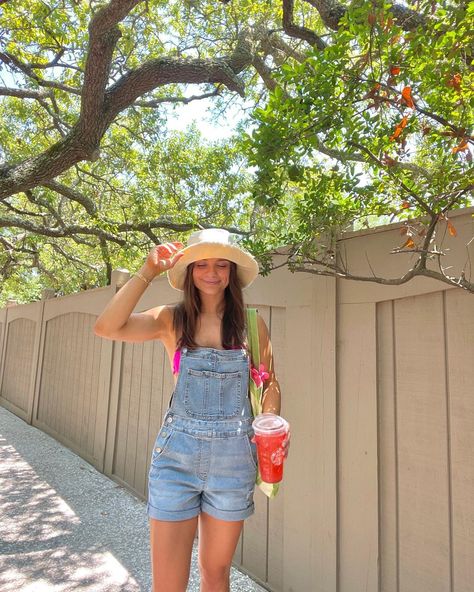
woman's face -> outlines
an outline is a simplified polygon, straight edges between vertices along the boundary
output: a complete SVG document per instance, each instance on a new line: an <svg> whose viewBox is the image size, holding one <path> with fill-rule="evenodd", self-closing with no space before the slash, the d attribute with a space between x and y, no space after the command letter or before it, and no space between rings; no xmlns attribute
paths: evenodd
<svg viewBox="0 0 474 592"><path fill-rule="evenodd" d="M224 290L228 286L230 273L230 261L225 259L211 258L195 261L193 268L193 280L196 288L205 293L214 294Z"/></svg>

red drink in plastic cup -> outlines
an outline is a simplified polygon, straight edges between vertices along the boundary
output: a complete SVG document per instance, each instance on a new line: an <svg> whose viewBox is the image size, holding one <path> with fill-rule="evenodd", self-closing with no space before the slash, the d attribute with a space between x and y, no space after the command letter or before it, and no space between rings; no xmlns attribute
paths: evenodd
<svg viewBox="0 0 474 592"><path fill-rule="evenodd" d="M253 440L257 445L258 463L261 477L264 482L271 483L277 483L281 481L283 477L283 467L284 455L283 442L286 438L289 430L289 425L287 421L280 416L270 413L264 413L257 416L254 420L252 424L255 434Z"/></svg>

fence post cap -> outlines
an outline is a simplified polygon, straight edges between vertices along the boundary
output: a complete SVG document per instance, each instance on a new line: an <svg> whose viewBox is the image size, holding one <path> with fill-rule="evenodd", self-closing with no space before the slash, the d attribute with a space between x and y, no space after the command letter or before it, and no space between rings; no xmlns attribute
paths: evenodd
<svg viewBox="0 0 474 592"><path fill-rule="evenodd" d="M129 270L120 268L112 271L111 278L111 285L117 288L121 288L130 278L130 274Z"/></svg>

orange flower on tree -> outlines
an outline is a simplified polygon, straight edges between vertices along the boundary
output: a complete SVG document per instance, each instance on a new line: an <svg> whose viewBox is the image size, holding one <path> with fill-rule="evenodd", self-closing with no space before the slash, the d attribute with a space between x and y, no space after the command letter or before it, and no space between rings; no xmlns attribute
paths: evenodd
<svg viewBox="0 0 474 592"><path fill-rule="evenodd" d="M467 139L463 138L461 141L456 147L452 148L452 153L455 154L459 152L463 152L468 151L468 144Z"/></svg>
<svg viewBox="0 0 474 592"><path fill-rule="evenodd" d="M447 86L451 87L457 91L458 92L462 91L461 90L461 84L462 78L461 74L457 73L452 76L453 77L446 82Z"/></svg>
<svg viewBox="0 0 474 592"><path fill-rule="evenodd" d="M452 223L448 220L447 221L447 225L450 236L455 237L457 236L457 232L455 228Z"/></svg>
<svg viewBox="0 0 474 592"><path fill-rule="evenodd" d="M379 83L375 83L372 87L370 91L363 96L363 99L374 98L378 93L381 87L381 84Z"/></svg>
<svg viewBox="0 0 474 592"><path fill-rule="evenodd" d="M415 248L415 243L411 237L410 236L407 240L400 248Z"/></svg>
<svg viewBox="0 0 474 592"><path fill-rule="evenodd" d="M402 94L402 101L410 108L414 108L415 106L411 93L411 87L409 86L405 86L407 87L404 87L401 94Z"/></svg>
<svg viewBox="0 0 474 592"><path fill-rule="evenodd" d="M397 124L393 133L390 137L391 142L392 141L398 138L401 134L403 130L406 126L408 121L408 117L404 116L401 121Z"/></svg>

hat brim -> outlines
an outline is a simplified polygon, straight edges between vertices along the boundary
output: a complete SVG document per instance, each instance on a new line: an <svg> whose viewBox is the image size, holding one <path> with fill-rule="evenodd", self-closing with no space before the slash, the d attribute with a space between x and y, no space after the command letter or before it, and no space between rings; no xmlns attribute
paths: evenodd
<svg viewBox="0 0 474 592"><path fill-rule="evenodd" d="M237 275L241 284L242 288L246 288L252 283L259 273L258 263L253 256L246 252L240 247L233 245L228 245L216 242L200 242L200 243L188 246L181 251L182 255L173 268L167 271L168 280L171 286L178 290L183 291L186 273L186 269L189 264L202 259L216 258L220 258L232 261L237 264Z"/></svg>

